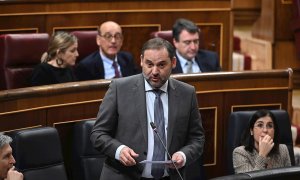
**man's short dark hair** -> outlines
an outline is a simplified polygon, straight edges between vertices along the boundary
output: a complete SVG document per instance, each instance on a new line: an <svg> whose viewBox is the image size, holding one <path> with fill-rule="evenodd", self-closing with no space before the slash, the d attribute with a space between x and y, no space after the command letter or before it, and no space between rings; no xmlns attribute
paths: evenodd
<svg viewBox="0 0 300 180"><path fill-rule="evenodd" d="M182 18L179 19L178 18L173 26L173 31L172 29L173 37L177 42L179 41L179 37L180 33L184 30L188 31L190 33L195 34L193 33L198 33L199 36L200 32L200 29L196 24L189 20Z"/></svg>
<svg viewBox="0 0 300 180"><path fill-rule="evenodd" d="M165 48L167 50L168 54L169 58L170 56L171 61L175 55L175 51L174 48L170 42L164 39L160 38L156 37L158 38L154 38L147 41L143 46L141 52L142 57L144 56L144 52L147 50L151 49L155 49L157 50Z"/></svg>

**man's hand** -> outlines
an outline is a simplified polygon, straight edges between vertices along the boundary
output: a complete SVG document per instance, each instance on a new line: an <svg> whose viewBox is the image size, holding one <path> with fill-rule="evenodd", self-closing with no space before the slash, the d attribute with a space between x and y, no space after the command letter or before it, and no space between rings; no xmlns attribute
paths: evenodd
<svg viewBox="0 0 300 180"><path fill-rule="evenodd" d="M268 135L266 135L263 137L264 138L260 137L259 142L259 155L265 157L267 156L272 149L274 145L273 139Z"/></svg>
<svg viewBox="0 0 300 180"><path fill-rule="evenodd" d="M139 155L134 152L133 150L128 147L124 147L124 149L123 147L120 153L120 161L123 165L128 166L132 166L136 164L136 162L134 158L138 157Z"/></svg>
<svg viewBox="0 0 300 180"><path fill-rule="evenodd" d="M23 180L23 174L19 172L14 169L16 167L12 166L14 167L10 168L7 174L7 176L6 180Z"/></svg>
<svg viewBox="0 0 300 180"><path fill-rule="evenodd" d="M178 169L182 167L183 167L184 161L184 160L181 154L179 153L174 153L172 156L172 161L174 161L176 166ZM168 166L168 167L173 169L175 168L173 164L173 163Z"/></svg>

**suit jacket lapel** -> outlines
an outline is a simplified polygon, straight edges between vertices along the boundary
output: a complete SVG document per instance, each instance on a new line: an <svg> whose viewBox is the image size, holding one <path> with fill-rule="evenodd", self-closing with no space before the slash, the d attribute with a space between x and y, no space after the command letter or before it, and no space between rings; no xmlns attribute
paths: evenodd
<svg viewBox="0 0 300 180"><path fill-rule="evenodd" d="M98 78L100 79L104 79L105 73L103 62L103 61L99 52L97 53L98 55L97 54L98 59L96 61L96 65L97 71L96 71L98 74Z"/></svg>
<svg viewBox="0 0 300 180"><path fill-rule="evenodd" d="M147 123L147 119L146 102L145 89L144 82L144 78L142 74L139 76L138 76L137 80L133 88L132 95L132 96L136 102L135 104L135 108L137 113L136 115L137 115L140 122L143 135L147 147L148 141Z"/></svg>
<svg viewBox="0 0 300 180"><path fill-rule="evenodd" d="M201 71L201 72L205 72L205 67L202 63L203 58L204 59L201 54L201 53L198 52L198 53L195 58L195 60L199 67Z"/></svg>
<svg viewBox="0 0 300 180"><path fill-rule="evenodd" d="M168 104L169 108L168 113L169 111L168 120L167 138L167 147L169 148L172 141L173 133L174 133L174 129L176 122L177 118L176 120L178 109L177 102L179 101L178 97L179 97L177 89L176 91L176 86L173 81L171 77L169 80L168 93Z"/></svg>

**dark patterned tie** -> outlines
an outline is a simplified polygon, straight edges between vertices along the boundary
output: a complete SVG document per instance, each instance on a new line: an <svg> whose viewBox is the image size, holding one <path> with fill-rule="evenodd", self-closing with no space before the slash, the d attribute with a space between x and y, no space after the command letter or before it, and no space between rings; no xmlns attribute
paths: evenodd
<svg viewBox="0 0 300 180"><path fill-rule="evenodd" d="M160 96L163 91L159 90L153 90L153 91L156 96L154 104L154 120L157 130L158 133L161 137L164 144L166 144L165 131L164 115L163 106ZM154 148L152 161L164 161L165 159L165 151L164 147L160 141L158 137L159 136L154 135ZM156 179L158 179L162 177L164 173L164 165L162 164L152 164L152 166L151 175Z"/></svg>
<svg viewBox="0 0 300 180"><path fill-rule="evenodd" d="M113 61L113 66L115 73L115 77L113 78L119 78L120 77L120 73L118 69L118 65L117 65L116 61Z"/></svg>

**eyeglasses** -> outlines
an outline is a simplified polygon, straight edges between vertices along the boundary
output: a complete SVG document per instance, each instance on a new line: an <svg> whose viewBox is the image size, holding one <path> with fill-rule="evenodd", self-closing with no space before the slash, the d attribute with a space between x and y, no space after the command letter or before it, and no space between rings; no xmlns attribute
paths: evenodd
<svg viewBox="0 0 300 180"><path fill-rule="evenodd" d="M260 123L256 124L253 126L259 129L261 129L265 128L269 130L274 128L274 125L271 123L269 123L265 125L263 123Z"/></svg>
<svg viewBox="0 0 300 180"><path fill-rule="evenodd" d="M114 37L116 41L121 41L123 39L123 35L119 33L114 34L116 35L109 34L111 33L107 33L103 35L99 34L99 36L104 38L104 39L108 41L112 41L112 40Z"/></svg>

